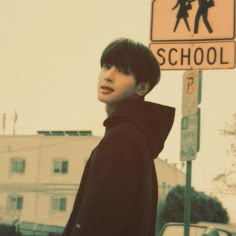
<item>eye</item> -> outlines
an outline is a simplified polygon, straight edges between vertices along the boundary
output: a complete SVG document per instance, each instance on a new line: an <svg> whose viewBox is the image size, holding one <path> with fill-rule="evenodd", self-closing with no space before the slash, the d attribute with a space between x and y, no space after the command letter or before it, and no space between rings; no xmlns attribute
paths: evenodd
<svg viewBox="0 0 236 236"><path fill-rule="evenodd" d="M106 69L110 69L112 66L109 64L104 63L102 66L102 68Z"/></svg>
<svg viewBox="0 0 236 236"><path fill-rule="evenodd" d="M120 67L118 69L119 72L125 74L125 75L129 75L133 73L129 70L131 69Z"/></svg>

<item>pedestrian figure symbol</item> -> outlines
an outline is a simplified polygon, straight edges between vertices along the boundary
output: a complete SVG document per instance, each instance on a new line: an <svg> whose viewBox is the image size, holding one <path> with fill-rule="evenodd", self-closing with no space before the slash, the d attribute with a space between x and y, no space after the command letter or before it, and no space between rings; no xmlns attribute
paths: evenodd
<svg viewBox="0 0 236 236"><path fill-rule="evenodd" d="M187 18L189 17L188 13L189 12L187 11L192 9L191 2L196 1L194 0L178 0L176 4L172 9L173 10L175 10L179 5L179 9L176 17L177 18L176 21L175 26L173 31L175 32L181 19L183 19L188 30L189 32L190 30L189 24Z"/></svg>
<svg viewBox="0 0 236 236"><path fill-rule="evenodd" d="M215 6L213 0L198 0L198 2L199 6L195 17L194 32L196 34L198 33L199 23L200 18L202 15L203 21L209 33L212 33L213 31L213 30L208 20L208 8Z"/></svg>
<svg viewBox="0 0 236 236"><path fill-rule="evenodd" d="M214 0L198 0L198 8L195 16L194 27L194 34L198 34L199 28L199 24L201 17L202 17L204 25L205 25L209 33L211 33L214 31L213 30L208 20L208 10L209 8L214 6ZM177 0L177 1L176 5L171 9L174 10L179 6L179 8L176 17L177 18L176 21L173 31L174 32L176 31L181 19L183 19L183 20L188 31L190 31L190 28L188 20L189 15L188 11L192 10L192 2L197 1L195 0Z"/></svg>

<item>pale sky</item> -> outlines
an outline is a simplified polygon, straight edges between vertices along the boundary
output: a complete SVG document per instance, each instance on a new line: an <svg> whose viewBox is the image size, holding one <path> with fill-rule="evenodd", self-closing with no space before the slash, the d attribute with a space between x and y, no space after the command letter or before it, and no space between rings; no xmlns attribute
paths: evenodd
<svg viewBox="0 0 236 236"><path fill-rule="evenodd" d="M102 50L110 41L118 37L128 37L149 45L151 24L151 10L152 0L100 0L95 2L78 0L13 0L9 1L0 0L0 92L1 96L0 103L0 114L6 113L7 117L5 134L13 134L13 117L15 110L19 116L16 125L16 134L36 134L38 130L81 130L88 129L93 131L95 135L103 135L103 128L102 123L106 116L104 109L104 105L96 100L96 86L99 69L99 61ZM230 122L233 114L236 110L236 70L232 69L203 71L203 78L201 112L201 138L200 151L193 163L193 185L203 190L205 182L225 169L229 164L229 157L226 153L228 143L219 134L219 129L223 128L226 122ZM182 102L182 84L183 70L163 71L160 84L147 96L147 100L176 107L176 117L173 129L166 143L165 150L160 154L161 158L166 159L171 163L179 162L181 106ZM169 0L175 5L176 0Z"/></svg>

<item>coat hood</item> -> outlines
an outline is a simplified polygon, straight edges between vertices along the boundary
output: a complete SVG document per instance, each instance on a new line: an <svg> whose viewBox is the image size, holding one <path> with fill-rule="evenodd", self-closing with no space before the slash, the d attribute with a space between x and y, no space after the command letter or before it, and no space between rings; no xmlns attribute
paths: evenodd
<svg viewBox="0 0 236 236"><path fill-rule="evenodd" d="M121 123L125 121L133 123L144 135L146 138L153 158L156 158L162 150L164 146L164 143L173 125L175 112L175 108L155 103L143 101L131 100L125 100L117 106L115 112L111 113L108 118L104 122L104 126L108 129L113 126Z"/></svg>

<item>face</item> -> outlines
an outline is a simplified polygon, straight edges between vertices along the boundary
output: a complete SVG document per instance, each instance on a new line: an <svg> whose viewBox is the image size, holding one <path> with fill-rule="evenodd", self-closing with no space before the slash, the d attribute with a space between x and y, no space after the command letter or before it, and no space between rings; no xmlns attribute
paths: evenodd
<svg viewBox="0 0 236 236"><path fill-rule="evenodd" d="M133 98L137 97L137 92L138 88L137 83L134 76L131 72L115 66L111 65L103 65L100 72L99 76L97 92L98 99L102 102L106 103L108 105L114 105L119 102L127 98Z"/></svg>

